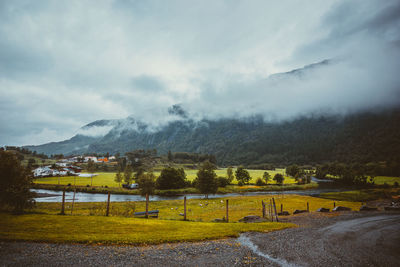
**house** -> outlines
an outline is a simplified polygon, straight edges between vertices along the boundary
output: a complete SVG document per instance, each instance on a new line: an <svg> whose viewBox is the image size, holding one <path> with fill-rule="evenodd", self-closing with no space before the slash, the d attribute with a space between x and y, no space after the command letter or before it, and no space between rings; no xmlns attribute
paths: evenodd
<svg viewBox="0 0 400 267"><path fill-rule="evenodd" d="M52 171L51 166L46 166L42 167L39 167L33 170L33 173L34 177L48 177L53 176L53 169Z"/></svg>
<svg viewBox="0 0 400 267"><path fill-rule="evenodd" d="M97 161L100 162L108 162L108 158L106 157L100 157L102 158L97 158Z"/></svg>
<svg viewBox="0 0 400 267"><path fill-rule="evenodd" d="M92 160L94 162L98 162L97 159L97 157L91 156L87 156L84 158L84 162L89 162L87 161Z"/></svg>

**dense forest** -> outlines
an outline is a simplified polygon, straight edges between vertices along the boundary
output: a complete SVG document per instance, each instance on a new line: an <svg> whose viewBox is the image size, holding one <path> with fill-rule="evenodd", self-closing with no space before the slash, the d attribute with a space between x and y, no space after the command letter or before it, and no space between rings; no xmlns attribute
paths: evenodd
<svg viewBox="0 0 400 267"><path fill-rule="evenodd" d="M70 139L62 142L26 147L32 150L49 155L62 153L66 155L81 153L123 153L138 149L156 149L159 154L166 154L170 151L175 152L189 152L215 155L219 165L223 166L245 164L243 165L272 164L287 165L291 164L310 165L322 164L328 162L364 163L373 162L399 162L400 158L400 109L376 112L366 112L353 114L345 116L321 115L306 116L280 122L264 122L261 117L255 117L244 120L234 119L227 119L195 121L190 119L183 119L172 122L157 131L150 131L144 123L134 129L121 127L122 123L125 127L127 122L113 122L116 126L105 136L96 138L77 135ZM90 126L97 126L95 121ZM139 124L132 119L131 123Z"/></svg>

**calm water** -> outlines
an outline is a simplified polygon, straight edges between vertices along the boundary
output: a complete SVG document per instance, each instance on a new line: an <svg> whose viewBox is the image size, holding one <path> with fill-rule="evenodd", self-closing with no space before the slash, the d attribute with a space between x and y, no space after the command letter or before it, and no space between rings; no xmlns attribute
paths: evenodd
<svg viewBox="0 0 400 267"><path fill-rule="evenodd" d="M238 193L221 194L209 195L209 198L217 198L239 196L271 195L272 194L295 194L315 196L321 193L327 192L342 191L339 189L331 189L323 188L325 189L301 190L281 191L259 192L248 192L240 194ZM107 194L97 194L85 193L77 192L75 196L75 202L102 202L107 201ZM35 198L36 202L62 202L62 192L58 191L38 189L32 189L33 192L51 194L56 196L45 197ZM136 201L143 201L146 199L139 195L123 195L111 194L111 202ZM150 196L150 201L170 200L174 200L183 199L185 196ZM204 195L198 194L186 194L187 199L197 199L204 198ZM73 192L66 192L66 201L72 201L73 196Z"/></svg>

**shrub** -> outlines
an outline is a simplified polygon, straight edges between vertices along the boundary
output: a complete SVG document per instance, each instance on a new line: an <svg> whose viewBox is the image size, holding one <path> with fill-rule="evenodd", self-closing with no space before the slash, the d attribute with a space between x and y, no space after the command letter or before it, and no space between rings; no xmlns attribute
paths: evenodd
<svg viewBox="0 0 400 267"><path fill-rule="evenodd" d="M225 187L230 184L229 179L224 177L218 177L217 179L218 187Z"/></svg>
<svg viewBox="0 0 400 267"><path fill-rule="evenodd" d="M156 187L159 189L177 189L184 188L186 185L186 175L183 169L182 168L178 169L171 167L167 167L162 170L160 176L157 178L156 183Z"/></svg>
<svg viewBox="0 0 400 267"><path fill-rule="evenodd" d="M248 184L250 180L251 179L248 171L244 169L244 167L243 166L239 166L236 171L235 173L236 175L236 179L238 182L242 182L244 184Z"/></svg>
<svg viewBox="0 0 400 267"><path fill-rule="evenodd" d="M30 187L33 178L29 170L23 167L17 157L12 153L5 151L0 151L0 173L1 177L0 182L0 205L4 205L13 208L15 213L22 213L25 208L31 208L35 203L33 199L35 194L30 191Z"/></svg>
<svg viewBox="0 0 400 267"><path fill-rule="evenodd" d="M273 179L276 181L277 184L282 185L284 180L284 176L282 174L278 173L276 174L275 175Z"/></svg>
<svg viewBox="0 0 400 267"><path fill-rule="evenodd" d="M265 183L261 178L258 178L256 181L256 185L258 186L262 186L266 184Z"/></svg>

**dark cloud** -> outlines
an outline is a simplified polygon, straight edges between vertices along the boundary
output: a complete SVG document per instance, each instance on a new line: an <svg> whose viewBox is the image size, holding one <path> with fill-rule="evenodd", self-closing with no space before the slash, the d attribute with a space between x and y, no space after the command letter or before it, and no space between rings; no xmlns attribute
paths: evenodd
<svg viewBox="0 0 400 267"><path fill-rule="evenodd" d="M399 104L400 64L400 3L396 0L318 1L223 1L137 1L131 0L99 1L94 5L78 0L63 2L50 0L36 1L0 1L0 111L3 115L1 119L0 144L34 144L65 139L78 132L79 127L98 119L117 119L130 116L149 122L156 126L181 117L178 105L168 114L168 107L181 102L187 116L198 118L245 117L261 114L267 120L277 120L317 111L343 113ZM327 59L325 63L311 65ZM103 128L94 134L103 133Z"/></svg>

